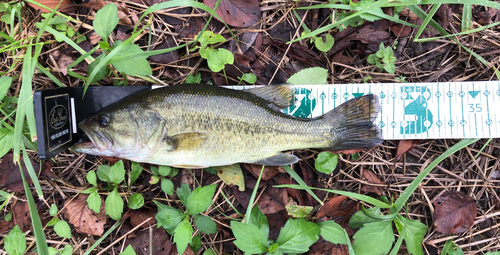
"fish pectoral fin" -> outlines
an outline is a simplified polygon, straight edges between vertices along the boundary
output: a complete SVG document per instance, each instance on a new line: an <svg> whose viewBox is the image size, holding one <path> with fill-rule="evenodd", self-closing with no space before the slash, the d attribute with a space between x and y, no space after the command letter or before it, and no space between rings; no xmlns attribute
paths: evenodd
<svg viewBox="0 0 500 255"><path fill-rule="evenodd" d="M277 155L261 160L255 162L251 162L252 164L256 164L272 166L290 165L291 164L297 163L299 159L297 156L291 154L283 153L278 153Z"/></svg>
<svg viewBox="0 0 500 255"><path fill-rule="evenodd" d="M168 143L170 148L173 148L170 150L194 150L201 146L205 141L206 141L207 137L206 135L202 133L193 132L191 133L184 133L180 134L170 137L165 138L164 140Z"/></svg>

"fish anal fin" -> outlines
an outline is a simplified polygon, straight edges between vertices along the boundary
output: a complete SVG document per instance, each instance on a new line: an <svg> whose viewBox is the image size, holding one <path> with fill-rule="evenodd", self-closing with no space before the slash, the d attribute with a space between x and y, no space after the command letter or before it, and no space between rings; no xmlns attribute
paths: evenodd
<svg viewBox="0 0 500 255"><path fill-rule="evenodd" d="M279 153L271 157L267 158L254 162L248 162L248 163L264 165L273 166L289 165L292 164L297 163L299 159L297 156L291 154L283 153Z"/></svg>
<svg viewBox="0 0 500 255"><path fill-rule="evenodd" d="M198 148L206 141L207 137L206 135L202 133L193 132L191 133L185 133L179 134L169 137L165 137L164 140L167 144L168 143L171 150L194 150Z"/></svg>
<svg viewBox="0 0 500 255"><path fill-rule="evenodd" d="M293 87L288 85L269 85L265 86L249 89L245 90L245 91L253 94L266 100L273 104L282 109L291 106L293 102L295 91Z"/></svg>

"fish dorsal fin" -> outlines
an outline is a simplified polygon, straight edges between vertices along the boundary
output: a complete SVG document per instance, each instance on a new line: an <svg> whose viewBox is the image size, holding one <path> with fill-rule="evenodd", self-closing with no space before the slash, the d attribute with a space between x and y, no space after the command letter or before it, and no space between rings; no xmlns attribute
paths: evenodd
<svg viewBox="0 0 500 255"><path fill-rule="evenodd" d="M292 100L294 99L294 88L289 85L269 85L265 86L249 89L245 90L245 91L253 94L260 97L281 108L287 108L293 104Z"/></svg>
<svg viewBox="0 0 500 255"><path fill-rule="evenodd" d="M298 162L299 158L296 156L291 154L283 153L278 153L277 155L264 159L260 160L256 162L251 162L249 163L256 164L272 166L276 166L287 165L293 164Z"/></svg>
<svg viewBox="0 0 500 255"><path fill-rule="evenodd" d="M170 145L171 150L194 150L198 148L206 141L207 137L206 135L202 133L193 132L191 133L185 133L174 135L176 136L167 137L163 140L166 142Z"/></svg>

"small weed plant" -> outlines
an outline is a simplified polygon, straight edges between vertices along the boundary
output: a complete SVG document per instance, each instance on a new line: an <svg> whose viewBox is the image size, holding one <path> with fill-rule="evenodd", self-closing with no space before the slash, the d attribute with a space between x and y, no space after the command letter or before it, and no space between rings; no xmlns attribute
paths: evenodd
<svg viewBox="0 0 500 255"><path fill-rule="evenodd" d="M390 46L387 47L386 48L382 42L379 46L379 50L374 54L370 54L367 59L368 64L376 65L379 69L381 71L385 70L386 72L394 74L395 72L395 64L394 64L397 59L394 55L393 50Z"/></svg>

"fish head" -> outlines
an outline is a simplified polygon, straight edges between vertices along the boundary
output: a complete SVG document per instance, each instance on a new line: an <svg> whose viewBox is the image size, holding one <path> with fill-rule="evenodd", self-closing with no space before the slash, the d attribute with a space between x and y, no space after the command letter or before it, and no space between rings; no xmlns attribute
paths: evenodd
<svg viewBox="0 0 500 255"><path fill-rule="evenodd" d="M116 110L102 111L86 119L79 123L79 128L85 132L90 141L75 144L73 147L76 151L89 154L101 156L112 156L124 158L133 158L140 150L141 143L138 129L137 122L125 108Z"/></svg>

